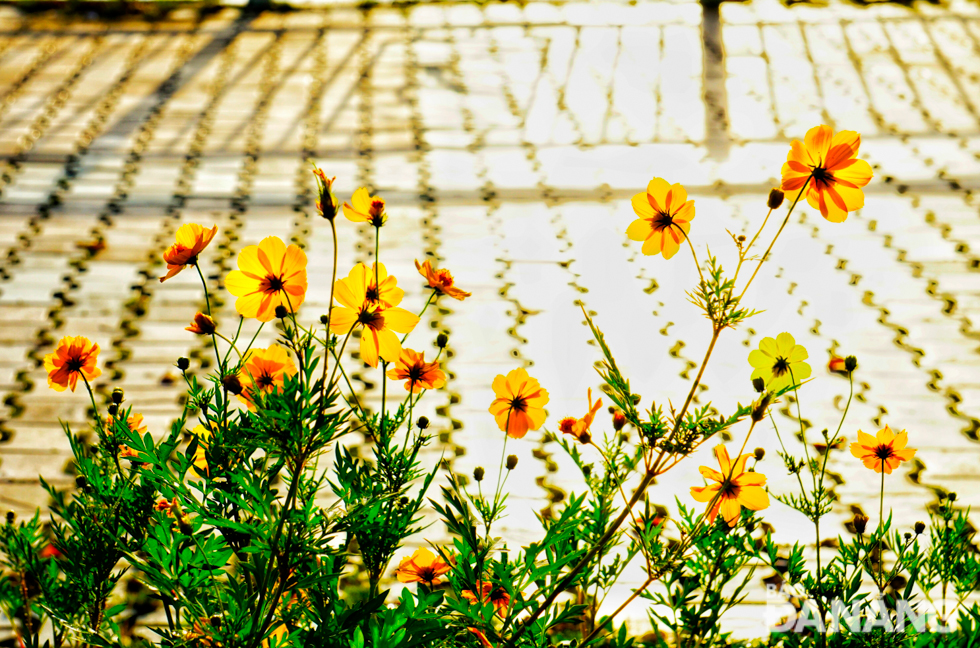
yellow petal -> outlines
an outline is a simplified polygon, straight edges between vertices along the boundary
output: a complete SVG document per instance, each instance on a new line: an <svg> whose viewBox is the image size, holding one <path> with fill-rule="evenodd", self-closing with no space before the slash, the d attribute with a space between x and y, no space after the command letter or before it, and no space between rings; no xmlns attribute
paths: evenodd
<svg viewBox="0 0 980 648"><path fill-rule="evenodd" d="M833 136L833 130L830 126L822 125L811 129L806 133L805 140L806 147L812 158L823 166L828 156L829 151Z"/></svg>
<svg viewBox="0 0 980 648"><path fill-rule="evenodd" d="M645 241L653 230L650 220L641 218L633 221L627 229L626 234L629 239L635 241Z"/></svg>
<svg viewBox="0 0 980 648"><path fill-rule="evenodd" d="M769 496L765 490L758 486L748 486L739 488L738 497L738 502L743 506L754 511L762 510L768 508L770 504Z"/></svg>

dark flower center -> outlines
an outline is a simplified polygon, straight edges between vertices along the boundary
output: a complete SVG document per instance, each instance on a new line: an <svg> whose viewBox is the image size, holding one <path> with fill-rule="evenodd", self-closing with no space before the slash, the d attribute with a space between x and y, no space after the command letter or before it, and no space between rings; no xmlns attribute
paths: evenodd
<svg viewBox="0 0 980 648"><path fill-rule="evenodd" d="M409 368L408 373L409 380L413 382L418 382L422 379L423 375L422 367L417 364Z"/></svg>
<svg viewBox="0 0 980 648"><path fill-rule="evenodd" d="M80 357L72 357L66 361L65 366L68 372L80 372L84 364L84 360Z"/></svg>
<svg viewBox="0 0 980 648"><path fill-rule="evenodd" d="M819 183L828 183L834 180L833 175L827 170L821 167L816 167L812 169L811 174L814 180Z"/></svg>
<svg viewBox="0 0 980 648"><path fill-rule="evenodd" d="M261 375L257 380L257 384L262 387L266 387L267 388L273 386L274 382L272 376L266 373Z"/></svg>
<svg viewBox="0 0 980 648"><path fill-rule="evenodd" d="M652 224L655 230L661 231L674 225L674 223L671 215L665 212L660 212L653 218Z"/></svg>
<svg viewBox="0 0 980 648"><path fill-rule="evenodd" d="M435 569L431 566L427 567L418 568L417 573L420 579L424 582L431 584L434 579L438 576L435 572Z"/></svg>
<svg viewBox="0 0 980 648"><path fill-rule="evenodd" d="M774 375L778 377L781 376L789 371L789 363L786 358L778 357L773 365L772 371Z"/></svg>
<svg viewBox="0 0 980 648"><path fill-rule="evenodd" d="M721 487L721 492L723 496L730 497L737 497L739 491L739 487L730 479L726 478Z"/></svg>
<svg viewBox="0 0 980 648"><path fill-rule="evenodd" d="M377 286L372 285L367 288L366 293L366 299L369 301L375 302L379 300L379 292Z"/></svg>
<svg viewBox="0 0 980 648"><path fill-rule="evenodd" d="M380 329L384 327L384 319L380 312L368 307L363 307L358 316L357 322L365 326L369 326L375 329Z"/></svg>
<svg viewBox="0 0 980 648"><path fill-rule="evenodd" d="M527 406L524 396L516 396L511 400L510 405L511 409L517 411L522 412L526 412Z"/></svg>
<svg viewBox="0 0 980 648"><path fill-rule="evenodd" d="M894 453L892 447L889 445L882 444L877 446L874 450L874 454L877 458L882 460L886 460L892 457Z"/></svg>
<svg viewBox="0 0 980 648"><path fill-rule="evenodd" d="M284 284L283 280L281 276L269 276L267 278L269 291L277 292L283 290Z"/></svg>

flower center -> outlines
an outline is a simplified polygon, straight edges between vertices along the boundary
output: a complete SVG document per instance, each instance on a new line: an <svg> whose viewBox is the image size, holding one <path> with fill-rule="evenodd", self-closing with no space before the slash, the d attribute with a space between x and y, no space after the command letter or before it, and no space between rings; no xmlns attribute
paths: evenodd
<svg viewBox="0 0 980 648"><path fill-rule="evenodd" d="M890 459L893 455L893 451L890 445L881 444L877 446L874 450L874 454L878 459L885 460Z"/></svg>
<svg viewBox="0 0 980 648"><path fill-rule="evenodd" d="M408 377L411 382L418 382L422 379L423 373L421 365L416 364L409 368L408 373Z"/></svg>
<svg viewBox="0 0 980 648"><path fill-rule="evenodd" d="M430 567L423 567L418 569L417 573L420 579L424 582L431 584L432 582L437 576L433 567L429 566Z"/></svg>
<svg viewBox="0 0 980 648"><path fill-rule="evenodd" d="M778 377L781 376L789 371L789 363L787 359L782 357L778 357L773 365L772 369L774 376Z"/></svg>
<svg viewBox="0 0 980 648"><path fill-rule="evenodd" d="M739 487L730 479L726 479L721 488L722 495L726 497L737 497L739 491Z"/></svg>
<svg viewBox="0 0 980 648"><path fill-rule="evenodd" d="M825 169L821 167L814 167L811 172L813 179L818 183L828 183L834 180L833 176L830 172Z"/></svg>
<svg viewBox="0 0 980 648"><path fill-rule="evenodd" d="M80 357L72 357L66 361L65 365L68 372L80 372L84 364L84 360Z"/></svg>
<svg viewBox="0 0 980 648"><path fill-rule="evenodd" d="M445 270L439 270L436 274L436 278L439 284L445 287L449 287L453 285L453 278L449 271Z"/></svg>
<svg viewBox="0 0 980 648"><path fill-rule="evenodd" d="M377 330L379 330L384 327L384 319L380 312L371 307L365 306L358 315L357 322L367 327L371 327Z"/></svg>
<svg viewBox="0 0 980 648"><path fill-rule="evenodd" d="M277 292L283 290L284 286L283 278L280 276L267 276L268 289L266 289L270 292Z"/></svg>
<svg viewBox="0 0 980 648"><path fill-rule="evenodd" d="M366 293L366 299L369 301L375 302L379 301L380 295L377 286L372 285L367 288Z"/></svg>
<svg viewBox="0 0 980 648"><path fill-rule="evenodd" d="M271 375L267 373L263 373L257 380L257 384L265 388L273 387L274 381Z"/></svg>
<svg viewBox="0 0 980 648"><path fill-rule="evenodd" d="M671 227L674 223L671 215L665 212L659 212L652 221L652 224L655 230L660 231Z"/></svg>
<svg viewBox="0 0 980 648"><path fill-rule="evenodd" d="M527 406L526 402L523 396L516 396L511 400L510 405L511 409L517 411L522 412L526 412Z"/></svg>

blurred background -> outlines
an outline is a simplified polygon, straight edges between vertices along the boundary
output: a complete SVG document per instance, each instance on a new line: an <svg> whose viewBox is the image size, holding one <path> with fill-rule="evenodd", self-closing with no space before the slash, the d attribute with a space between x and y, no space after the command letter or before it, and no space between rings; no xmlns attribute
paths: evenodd
<svg viewBox="0 0 980 648"><path fill-rule="evenodd" d="M689 255L644 257L623 232L634 217L628 200L656 175L685 185L697 208L691 236L703 260L709 249L726 268L737 259L730 235L755 231L792 140L820 123L863 133L861 155L875 168L864 208L835 225L804 204L796 212L746 299L763 313L722 336L697 401L725 411L753 397L747 355L763 338L787 331L808 349L815 379L799 394L811 441L839 422L849 383L825 370L831 353L857 356L856 394L844 435L890 426L908 431L917 458L888 479L886 501L900 530L911 526L940 493L956 491L964 508L980 501L980 3L965 0L942 3L822 3L653 1L484 3L366 2L38 2L0 2L0 505L27 516L48 502L37 475L60 487L74 484L61 418L84 435L87 395L49 391L40 361L63 335L86 335L102 346L100 394L120 385L155 435L164 435L181 409L177 356L188 356L199 375L209 370L207 348L183 329L205 300L196 276L187 272L161 285L162 253L186 221L220 226L202 266L219 296L218 323L234 331L234 301L218 287L241 248L272 234L304 246L310 258L310 290L301 316L312 322L329 308L330 229L316 214L311 159L333 177L341 201L362 185L386 198L390 218L381 235L381 259L406 291L405 306L418 312L427 296L413 260L448 268L471 299L430 307L407 345L435 354L434 336L448 331L450 385L422 401L438 438L426 460L464 475L496 463L503 438L488 412L493 376L523 365L551 393L546 429L555 432L560 417L585 413L587 388L600 386L592 364L599 358L579 308L592 312L645 408L682 400L708 342L710 326L685 299L698 274ZM513 548L535 537L540 515L582 487L581 476L544 429L508 446L521 460L510 480L510 514L501 530ZM843 451L829 462L840 501L827 534L847 533L843 522L862 510L876 523L878 478ZM675 511L674 497L690 506L689 487L703 484L696 467L714 463L707 447L651 491L650 500ZM373 230L340 219L340 272L374 256ZM741 636L765 632L763 569L747 601L725 620ZM764 514L780 542L813 542L810 524L776 501ZM760 465L774 494L792 490L770 428L755 431L751 444L769 451ZM360 400L380 404L380 375L350 354L349 366ZM799 455L794 404L784 402L775 418ZM611 610L628 596L639 572L606 602ZM592 430L612 430L610 416L603 409ZM646 613L641 601L628 610L641 628ZM424 539L445 540L437 524Z"/></svg>

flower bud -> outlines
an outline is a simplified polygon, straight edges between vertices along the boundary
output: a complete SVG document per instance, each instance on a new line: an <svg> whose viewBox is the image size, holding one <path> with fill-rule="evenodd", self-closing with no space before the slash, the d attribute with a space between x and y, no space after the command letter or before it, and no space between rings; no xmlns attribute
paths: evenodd
<svg viewBox="0 0 980 648"><path fill-rule="evenodd" d="M287 317L288 311L285 306L281 305L276 306L274 313L277 319L283 319Z"/></svg>
<svg viewBox="0 0 980 648"><path fill-rule="evenodd" d="M621 431L625 425L627 421L625 415L621 412L617 411L613 416L613 426L616 431Z"/></svg>
<svg viewBox="0 0 980 648"><path fill-rule="evenodd" d="M317 184L318 196L316 207L322 217L332 221L337 215L339 208L339 204L335 196L332 191L332 186L336 178L334 177L328 179L322 170L314 166L313 172Z"/></svg>
<svg viewBox="0 0 980 648"><path fill-rule="evenodd" d="M904 539L907 541L911 540L912 536L912 533L908 532L905 532L904 535Z"/></svg>
<svg viewBox="0 0 980 648"><path fill-rule="evenodd" d="M179 357L176 363L177 368L182 371L186 371L189 367L189 360L185 357Z"/></svg>
<svg viewBox="0 0 980 648"><path fill-rule="evenodd" d="M178 527L181 533L187 536L193 536L193 527L189 520L188 516L184 515L179 517Z"/></svg>
<svg viewBox="0 0 980 648"><path fill-rule="evenodd" d="M118 405L114 402L109 404L107 408L107 412L110 417L115 417L118 413Z"/></svg>
<svg viewBox="0 0 980 648"><path fill-rule="evenodd" d="M424 430L428 428L430 424L429 419L425 416L420 416L417 421L416 425L420 430Z"/></svg>
<svg viewBox="0 0 980 648"><path fill-rule="evenodd" d="M589 476L590 478L593 468L592 464L588 464L582 467L582 469L583 475L588 478Z"/></svg>
<svg viewBox="0 0 980 648"><path fill-rule="evenodd" d="M510 471L514 470L518 463L518 457L515 455L509 455L506 460L506 469Z"/></svg>
<svg viewBox="0 0 980 648"><path fill-rule="evenodd" d="M765 381L761 377L757 377L752 380L752 385L756 392L761 393L765 390Z"/></svg>
<svg viewBox="0 0 980 648"><path fill-rule="evenodd" d="M445 348L448 343L448 335L444 332L440 332L436 339L436 345L440 348Z"/></svg>
<svg viewBox="0 0 980 648"><path fill-rule="evenodd" d="M223 376L221 380L222 384L226 391L236 396L242 393L243 387L237 374L231 373Z"/></svg>
<svg viewBox="0 0 980 648"><path fill-rule="evenodd" d="M222 623L222 618L218 615L212 615L209 619L210 625L215 628L220 628Z"/></svg>
<svg viewBox="0 0 980 648"><path fill-rule="evenodd" d="M320 316L319 320L321 324L325 325L327 324L329 320L328 315L324 314Z"/></svg>
<svg viewBox="0 0 980 648"><path fill-rule="evenodd" d="M916 535L920 535L924 532L925 528L925 523L921 521L917 521L914 525L914 531Z"/></svg>
<svg viewBox="0 0 980 648"><path fill-rule="evenodd" d="M951 503L955 502L957 498L957 494L954 492L949 492L947 496L948 501Z"/></svg>
<svg viewBox="0 0 980 648"><path fill-rule="evenodd" d="M765 453L765 449L759 447L754 450L754 457L756 461L760 461L764 459Z"/></svg>
<svg viewBox="0 0 980 648"><path fill-rule="evenodd" d="M848 372L852 372L856 370L857 366L858 366L856 357L852 355L845 358L845 367Z"/></svg>
<svg viewBox="0 0 980 648"><path fill-rule="evenodd" d="M771 393L765 393L754 405L751 417L754 422L760 422L765 418L768 408L771 402Z"/></svg>
<svg viewBox="0 0 980 648"><path fill-rule="evenodd" d="M80 489L84 489L88 486L88 482L87 478L83 475L76 476L75 482L76 486Z"/></svg>
<svg viewBox="0 0 980 648"><path fill-rule="evenodd" d="M853 518L852 523L856 533L860 535L864 533L866 529L869 518L862 514L856 514Z"/></svg>
<svg viewBox="0 0 980 648"><path fill-rule="evenodd" d="M476 467L473 472L473 477L476 482L480 482L484 479L485 471L483 467Z"/></svg>
<svg viewBox="0 0 980 648"><path fill-rule="evenodd" d="M116 388L112 390L111 398L112 402L118 405L122 403L124 399L124 391L120 388Z"/></svg>
<svg viewBox="0 0 980 648"><path fill-rule="evenodd" d="M214 320L209 316L201 312L196 312L190 326L189 326L184 329L197 335L212 335L216 330L216 325Z"/></svg>
<svg viewBox="0 0 980 648"><path fill-rule="evenodd" d="M783 202L784 198L784 192L778 188L773 188L770 192L767 201L767 205L769 208L774 210L779 208Z"/></svg>
<svg viewBox="0 0 980 648"><path fill-rule="evenodd" d="M14 524L16 519L16 515L14 511L8 510L5 517L6 523L10 525Z"/></svg>

